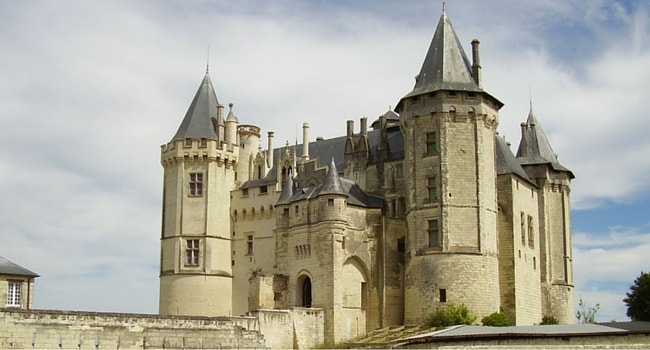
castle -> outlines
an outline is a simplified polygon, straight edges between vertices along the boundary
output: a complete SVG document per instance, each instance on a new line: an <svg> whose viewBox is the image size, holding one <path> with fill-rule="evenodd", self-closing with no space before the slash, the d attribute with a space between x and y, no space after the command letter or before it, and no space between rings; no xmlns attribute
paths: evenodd
<svg viewBox="0 0 650 350"><path fill-rule="evenodd" d="M465 304L480 317L502 310L515 325L538 324L545 315L555 316L561 323L573 323L574 314L570 206L570 184L574 173L560 164L531 108L527 120L521 124L521 139L516 155L497 133L498 111L504 104L482 88L478 39L472 41L470 62L444 10L413 88L400 99L395 108L370 123L361 117L359 130L348 120L345 136L310 141L308 123L303 124L302 145L274 147L274 132L268 132L266 149L262 149L260 127L240 123L231 104L228 112L218 100L207 71L174 137L161 147L161 162L164 169L160 270L160 315L230 316L260 309L316 308L324 310L326 340L341 341L381 327L422 323L427 314L448 303Z"/></svg>

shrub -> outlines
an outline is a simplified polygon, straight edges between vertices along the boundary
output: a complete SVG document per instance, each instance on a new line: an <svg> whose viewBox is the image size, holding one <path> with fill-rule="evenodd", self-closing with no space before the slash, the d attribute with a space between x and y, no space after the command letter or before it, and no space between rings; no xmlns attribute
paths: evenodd
<svg viewBox="0 0 650 350"><path fill-rule="evenodd" d="M491 314L482 318L481 322L483 326L504 327L511 326L511 324L509 320L506 315L502 312L495 312Z"/></svg>
<svg viewBox="0 0 650 350"><path fill-rule="evenodd" d="M427 316L425 320L425 325L432 327L443 328L455 325L464 324L470 325L474 323L477 318L477 316L472 313L467 306L463 304L457 305L450 303L443 307L438 309Z"/></svg>
<svg viewBox="0 0 650 350"><path fill-rule="evenodd" d="M544 317L543 315L542 322L541 321L540 325L555 325L559 324L559 320L553 316L551 315L545 315Z"/></svg>

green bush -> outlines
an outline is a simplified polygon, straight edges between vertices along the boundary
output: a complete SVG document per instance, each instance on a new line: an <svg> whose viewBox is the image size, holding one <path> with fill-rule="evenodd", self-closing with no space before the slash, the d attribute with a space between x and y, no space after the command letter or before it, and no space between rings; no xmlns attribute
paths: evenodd
<svg viewBox="0 0 650 350"><path fill-rule="evenodd" d="M457 305L450 303L443 307L438 309L427 316L425 320L425 325L432 327L443 328L455 325L465 324L470 325L476 322L477 316L472 313L467 306L463 304Z"/></svg>
<svg viewBox="0 0 650 350"><path fill-rule="evenodd" d="M544 317L543 315L542 322L541 321L540 325L555 325L559 324L559 320L553 316L551 315L545 315Z"/></svg>
<svg viewBox="0 0 650 350"><path fill-rule="evenodd" d="M495 312L491 314L482 318L481 322L483 326L504 327L511 326L511 324L509 320L506 315L502 312Z"/></svg>

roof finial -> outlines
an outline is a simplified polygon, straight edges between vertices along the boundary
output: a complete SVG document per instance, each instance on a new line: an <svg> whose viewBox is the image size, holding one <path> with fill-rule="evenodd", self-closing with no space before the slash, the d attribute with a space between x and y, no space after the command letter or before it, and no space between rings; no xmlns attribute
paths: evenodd
<svg viewBox="0 0 650 350"><path fill-rule="evenodd" d="M209 74L209 62L210 56L209 58L210 54L210 45L208 44L207 50L207 54L206 71L206 75Z"/></svg>
<svg viewBox="0 0 650 350"><path fill-rule="evenodd" d="M445 12L445 8L446 2L443 1L442 4L442 11L444 15Z"/></svg>

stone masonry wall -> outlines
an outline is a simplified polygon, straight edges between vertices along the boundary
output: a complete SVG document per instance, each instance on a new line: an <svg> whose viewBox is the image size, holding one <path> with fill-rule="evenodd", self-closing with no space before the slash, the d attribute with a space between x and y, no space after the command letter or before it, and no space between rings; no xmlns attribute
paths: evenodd
<svg viewBox="0 0 650 350"><path fill-rule="evenodd" d="M226 349L230 348L253 349L261 349L266 348L263 337L260 333L259 324L256 318L250 317L231 318L227 317L198 317L86 312L0 309L0 349L140 349Z"/></svg>

